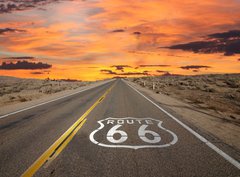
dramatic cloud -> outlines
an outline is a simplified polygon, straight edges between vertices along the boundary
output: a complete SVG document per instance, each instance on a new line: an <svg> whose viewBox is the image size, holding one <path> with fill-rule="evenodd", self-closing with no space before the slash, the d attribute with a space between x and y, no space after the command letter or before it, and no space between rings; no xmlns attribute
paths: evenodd
<svg viewBox="0 0 240 177"><path fill-rule="evenodd" d="M148 71L145 71L141 72L132 72L120 73L116 75L125 76L139 75L149 75Z"/></svg>
<svg viewBox="0 0 240 177"><path fill-rule="evenodd" d="M120 29L116 29L118 30L114 30L110 32L117 33L125 32L125 30L121 29Z"/></svg>
<svg viewBox="0 0 240 177"><path fill-rule="evenodd" d="M47 4L57 2L60 0L11 0L7 1L3 0L4 1L0 1L0 14L3 13L10 13L16 11L21 11L30 9L34 8L38 8Z"/></svg>
<svg viewBox="0 0 240 177"><path fill-rule="evenodd" d="M6 57L1 59L8 60L34 60L37 58L28 56L24 56L22 57Z"/></svg>
<svg viewBox="0 0 240 177"><path fill-rule="evenodd" d="M225 39L236 38L240 38L240 30L234 30L230 31L221 33L217 33L208 35L209 38L216 39L223 39L227 40Z"/></svg>
<svg viewBox="0 0 240 177"><path fill-rule="evenodd" d="M112 70L103 69L99 71L102 73L107 74L111 74L116 75L117 73L112 71Z"/></svg>
<svg viewBox="0 0 240 177"><path fill-rule="evenodd" d="M210 66L198 65L188 65L186 66L182 66L179 68L186 70L194 70L195 73L196 71L197 70L201 69L205 69L212 68Z"/></svg>
<svg viewBox="0 0 240 177"><path fill-rule="evenodd" d="M10 33L17 33L26 32L26 30L23 30L11 28L0 28L0 35L2 35Z"/></svg>
<svg viewBox="0 0 240 177"><path fill-rule="evenodd" d="M139 67L170 67L170 65L139 65Z"/></svg>
<svg viewBox="0 0 240 177"><path fill-rule="evenodd" d="M151 75L161 75L166 72L156 72L156 70L166 70L170 72L185 75L215 73L238 73L240 62L236 60L240 58L236 53L239 49L238 45L240 24L240 0L220 0L202 1L186 0L182 1L176 0L154 0L146 1L106 0L102 1L98 0L91 1L81 0L0 0L0 42L1 46L0 57L0 62L13 63L20 61L36 62L41 61L54 64L50 74L34 75L29 73L37 70L30 71L0 70L0 75L9 75L18 77L55 78L67 78L85 80L97 80L121 76L116 74L144 76L143 70L148 70ZM178 67L187 65L198 65L215 66L210 69L196 69L186 70ZM15 58L1 59L8 56L29 56L38 56L45 59ZM190 43L190 46L180 46L180 50L172 50L168 48L158 48L163 47ZM122 67L110 67L119 64L132 66L132 68ZM232 57L223 56L223 54L230 55L236 54ZM166 65L150 66L152 64L162 64ZM148 63L149 66L137 67ZM112 70L100 72L101 69ZM204 53L212 53L210 56Z"/></svg>
<svg viewBox="0 0 240 177"><path fill-rule="evenodd" d="M40 75L46 73L44 72L37 71L35 72L31 72L31 74L36 75Z"/></svg>
<svg viewBox="0 0 240 177"><path fill-rule="evenodd" d="M39 63L24 61L19 61L15 63L10 62L10 63L3 62L1 66L0 64L0 69L3 70L10 70L27 69L31 70L38 69L47 69L52 67L52 65L46 63L38 62Z"/></svg>
<svg viewBox="0 0 240 177"><path fill-rule="evenodd" d="M156 72L161 73L167 73L169 71L160 70L156 70Z"/></svg>
<svg viewBox="0 0 240 177"><path fill-rule="evenodd" d="M92 69L98 68L100 67L91 66L90 67L86 67Z"/></svg>
<svg viewBox="0 0 240 177"><path fill-rule="evenodd" d="M111 70L105 69L99 71L101 72L101 73L113 75L120 76L126 76L141 75L149 75L148 71L138 72L132 72L118 73Z"/></svg>
<svg viewBox="0 0 240 177"><path fill-rule="evenodd" d="M139 32L133 32L134 35L141 35L143 33Z"/></svg>
<svg viewBox="0 0 240 177"><path fill-rule="evenodd" d="M30 72L30 74L37 75L38 75L47 74L45 73L49 74L51 72L48 70L42 70L40 71L36 71Z"/></svg>
<svg viewBox="0 0 240 177"><path fill-rule="evenodd" d="M240 30L233 30L235 31L231 31L220 33L216 33L208 35L208 39L207 39L203 41L190 42L190 43L174 45L167 48L174 49L179 49L189 51L191 51L195 53L224 53L225 56L231 56L235 54L240 54Z"/></svg>
<svg viewBox="0 0 240 177"><path fill-rule="evenodd" d="M131 68L131 66L127 65L114 65L110 67L115 67L116 70L122 70L120 71L124 72L124 68Z"/></svg>

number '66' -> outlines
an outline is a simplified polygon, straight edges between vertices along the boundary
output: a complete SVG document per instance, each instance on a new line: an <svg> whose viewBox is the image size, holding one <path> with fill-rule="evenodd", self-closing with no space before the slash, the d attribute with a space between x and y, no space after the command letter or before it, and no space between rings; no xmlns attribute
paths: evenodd
<svg viewBox="0 0 240 177"><path fill-rule="evenodd" d="M115 125L108 131L107 136L107 140L112 143L121 143L125 142L128 138L128 136L126 132L121 130L117 130L123 125ZM146 128L149 126L147 125L141 125L139 129L138 130L138 135L141 140L147 143L157 143L161 141L161 138L159 134L155 132L150 130L146 130ZM114 136L114 134L120 134L120 138L119 139L115 139ZM146 134L151 134L153 137L153 139L148 139L150 138L146 137Z"/></svg>

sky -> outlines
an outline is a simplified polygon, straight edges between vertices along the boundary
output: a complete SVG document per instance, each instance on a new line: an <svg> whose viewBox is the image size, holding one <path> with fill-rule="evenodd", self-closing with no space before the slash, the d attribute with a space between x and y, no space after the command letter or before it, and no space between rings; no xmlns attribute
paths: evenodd
<svg viewBox="0 0 240 177"><path fill-rule="evenodd" d="M117 77L134 77L168 75L185 75L231 73L239 73L240 69L240 0L206 0L200 1L190 0L76 0L1 0L0 5L0 75L28 78L74 79L83 80L96 80Z"/></svg>

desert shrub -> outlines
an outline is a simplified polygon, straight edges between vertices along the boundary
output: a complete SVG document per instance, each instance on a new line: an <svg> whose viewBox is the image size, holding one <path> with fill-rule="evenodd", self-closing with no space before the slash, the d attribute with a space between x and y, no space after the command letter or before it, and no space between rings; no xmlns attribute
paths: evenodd
<svg viewBox="0 0 240 177"><path fill-rule="evenodd" d="M133 78L133 82L135 82L139 80L139 78Z"/></svg>
<svg viewBox="0 0 240 177"><path fill-rule="evenodd" d="M231 88L239 88L239 84L237 83L238 82L233 79L228 79L230 80L226 80L225 83Z"/></svg>
<svg viewBox="0 0 240 177"><path fill-rule="evenodd" d="M17 86L16 86L12 88L12 92L16 93L21 91L23 89Z"/></svg>
<svg viewBox="0 0 240 177"><path fill-rule="evenodd" d="M212 92L212 93L217 91L213 88L206 88L206 90L204 91L208 92Z"/></svg>
<svg viewBox="0 0 240 177"><path fill-rule="evenodd" d="M28 101L26 98L19 96L19 100L20 102L24 102Z"/></svg>
<svg viewBox="0 0 240 177"><path fill-rule="evenodd" d="M11 100L11 101L15 99L17 97L11 96L9 96L9 100Z"/></svg>

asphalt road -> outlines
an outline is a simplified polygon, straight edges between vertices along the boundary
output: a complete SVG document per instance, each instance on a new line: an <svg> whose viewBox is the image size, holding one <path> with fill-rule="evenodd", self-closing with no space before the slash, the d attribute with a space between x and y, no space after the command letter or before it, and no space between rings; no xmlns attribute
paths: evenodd
<svg viewBox="0 0 240 177"><path fill-rule="evenodd" d="M116 80L69 97L9 116L0 120L0 177L6 177L21 176L30 170L34 170L34 176L46 176L69 177L73 176L90 177L101 176L108 177L170 177L188 177L197 176L201 177L205 176L214 177L235 177L240 176L240 170L204 143L165 113L121 80ZM52 150L50 160L44 161L41 165L41 158L47 149ZM55 142L65 133L66 137L55 147L49 148ZM74 124L74 125L70 133L65 131ZM79 121L78 125L73 123ZM36 161L40 156L40 161Z"/></svg>

